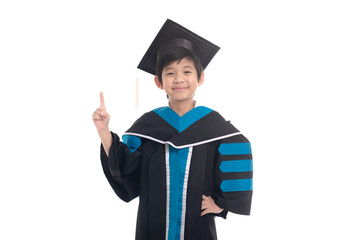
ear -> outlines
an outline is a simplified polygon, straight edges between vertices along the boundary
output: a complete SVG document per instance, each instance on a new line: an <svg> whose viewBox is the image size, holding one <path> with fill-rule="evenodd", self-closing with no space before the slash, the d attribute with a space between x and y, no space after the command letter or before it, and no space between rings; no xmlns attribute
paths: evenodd
<svg viewBox="0 0 360 240"><path fill-rule="evenodd" d="M164 89L161 83L158 78L159 77L155 75L154 79L155 83L158 88L163 90Z"/></svg>
<svg viewBox="0 0 360 240"><path fill-rule="evenodd" d="M198 81L198 86L201 86L204 82L204 71L202 71L201 75Z"/></svg>

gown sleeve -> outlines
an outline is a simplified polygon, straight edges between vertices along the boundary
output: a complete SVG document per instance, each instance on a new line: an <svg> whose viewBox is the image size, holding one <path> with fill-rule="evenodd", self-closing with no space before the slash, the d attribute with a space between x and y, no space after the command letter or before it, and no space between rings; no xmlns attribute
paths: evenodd
<svg viewBox="0 0 360 240"><path fill-rule="evenodd" d="M107 156L103 147L101 143L101 162L104 173L107 179L117 196L124 201L128 202L135 198L139 196L140 182L139 171L140 173L140 161L142 154L141 142L141 138L135 136L131 136L127 135L123 136L123 142L121 142L119 136L111 131L113 141L109 151L109 156Z"/></svg>
<svg viewBox="0 0 360 240"><path fill-rule="evenodd" d="M217 153L217 157L214 170L214 188L212 196L216 204L220 207L224 209L224 211L217 215L225 218L228 211L238 214L250 215L253 185L252 174L253 176L253 170L252 155L250 143L242 134L224 139L220 143Z"/></svg>

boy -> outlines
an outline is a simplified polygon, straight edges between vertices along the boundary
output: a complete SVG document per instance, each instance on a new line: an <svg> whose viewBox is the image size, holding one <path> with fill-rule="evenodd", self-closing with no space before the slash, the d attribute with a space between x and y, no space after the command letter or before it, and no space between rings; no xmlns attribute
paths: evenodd
<svg viewBox="0 0 360 240"><path fill-rule="evenodd" d="M100 94L101 106L93 113L93 120L102 142L101 149L101 162L105 175L116 194L127 203L139 195L139 205L136 232L136 239L171 239L202 240L217 239L214 216L226 217L227 212L249 215L252 195L252 159L250 143L240 132L216 112L203 106L196 106L193 98L197 87L204 83L204 69L220 48L168 19L140 63L139 68L155 75L155 83L157 87L164 90L168 96L169 106L155 109L139 118L125 134L121 142L118 135L109 131L108 125L110 116L106 111L103 94Z"/></svg>

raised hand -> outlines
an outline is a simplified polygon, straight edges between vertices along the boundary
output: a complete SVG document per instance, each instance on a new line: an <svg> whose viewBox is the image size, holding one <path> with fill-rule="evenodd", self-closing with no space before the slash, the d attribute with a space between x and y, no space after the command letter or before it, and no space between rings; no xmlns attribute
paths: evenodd
<svg viewBox="0 0 360 240"><path fill-rule="evenodd" d="M110 119L110 115L107 113L105 105L104 100L103 92L100 92L100 107L95 110L92 117L97 130L100 131L108 130L108 127Z"/></svg>

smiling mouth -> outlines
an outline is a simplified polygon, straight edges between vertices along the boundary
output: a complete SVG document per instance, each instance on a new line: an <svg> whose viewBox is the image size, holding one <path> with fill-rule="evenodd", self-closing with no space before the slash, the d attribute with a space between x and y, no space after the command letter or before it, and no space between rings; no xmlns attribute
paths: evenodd
<svg viewBox="0 0 360 240"><path fill-rule="evenodd" d="M177 90L184 90L189 88L187 87L179 87L175 88L171 88L176 91Z"/></svg>

